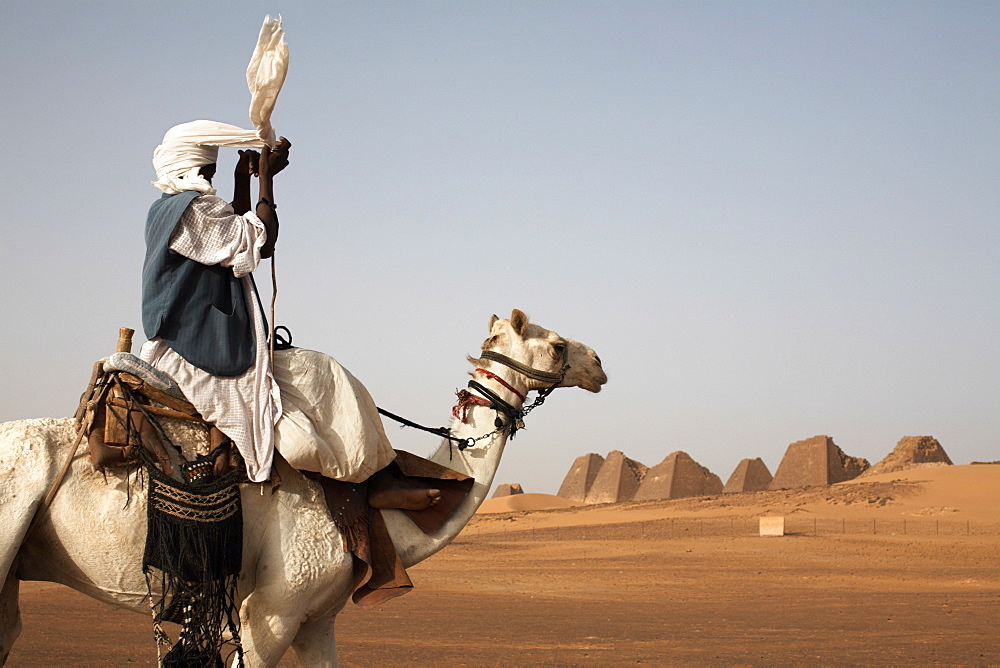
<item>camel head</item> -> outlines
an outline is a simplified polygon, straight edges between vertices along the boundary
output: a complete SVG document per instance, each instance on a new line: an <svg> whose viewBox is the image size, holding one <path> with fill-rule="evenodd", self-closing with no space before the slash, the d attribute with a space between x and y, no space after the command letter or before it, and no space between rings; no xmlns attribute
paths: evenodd
<svg viewBox="0 0 1000 668"><path fill-rule="evenodd" d="M558 374L567 366L565 375L557 387L578 387L595 393L601 391L601 386L607 382L607 377L602 368L600 359L592 349L582 343L563 337L556 333L530 322L527 315L518 309L513 309L510 319L502 319L494 314L490 321L490 336L482 345L483 350L501 354L537 371ZM538 390L551 386L553 382L529 378L528 389Z"/></svg>

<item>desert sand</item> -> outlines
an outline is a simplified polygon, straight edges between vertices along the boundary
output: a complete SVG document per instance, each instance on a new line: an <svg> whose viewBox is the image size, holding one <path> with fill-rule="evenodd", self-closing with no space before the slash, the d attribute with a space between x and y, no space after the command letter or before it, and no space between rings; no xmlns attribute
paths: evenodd
<svg viewBox="0 0 1000 668"><path fill-rule="evenodd" d="M343 664L466 665L531 664L559 665L658 664L929 664L993 665L1000 663L1000 635L996 631L1000 593L1000 465L930 467L877 475L822 488L729 494L687 499L587 506L536 493L489 500L454 544L410 571L418 588L372 612L350 607L338 619L339 647ZM10 655L9 666L150 663L156 659L147 616L108 608L57 584L22 583L23 633ZM782 515L789 536L764 538L756 534L761 515Z"/></svg>

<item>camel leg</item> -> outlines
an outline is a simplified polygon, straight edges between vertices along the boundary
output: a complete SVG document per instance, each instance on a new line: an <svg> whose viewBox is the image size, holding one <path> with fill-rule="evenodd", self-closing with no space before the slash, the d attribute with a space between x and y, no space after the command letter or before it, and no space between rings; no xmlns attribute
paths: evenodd
<svg viewBox="0 0 1000 668"><path fill-rule="evenodd" d="M5 664L14 642L20 634L22 628L18 605L19 583L12 570L6 578L0 591L0 667Z"/></svg>
<svg viewBox="0 0 1000 668"><path fill-rule="evenodd" d="M5 499L4 489L0 486L0 525L7 534L0 545L0 578L3 584L0 590L0 666L4 665L13 644L21 632L21 622L18 603L19 583L16 576L17 564L17 556L33 519L38 503L18 503L22 500L16 493Z"/></svg>
<svg viewBox="0 0 1000 668"><path fill-rule="evenodd" d="M6 584L8 578L13 577L18 553L25 541L44 492L28 488L24 485L17 485L15 481L0 481L0 526L3 530L3 535L0 539L0 578Z"/></svg>
<svg viewBox="0 0 1000 668"><path fill-rule="evenodd" d="M10 508L4 507L16 505L13 501L7 501L0 493L0 525L3 529L4 535L0 544L0 577L5 583L7 578L13 575L16 558L32 521L37 504L33 503L21 508Z"/></svg>
<svg viewBox="0 0 1000 668"><path fill-rule="evenodd" d="M309 620L301 626L292 644L301 665L328 668L336 668L339 664L335 636L335 615Z"/></svg>
<svg viewBox="0 0 1000 668"><path fill-rule="evenodd" d="M264 595L262 591L256 590L245 599L240 611L241 625L241 642L244 654L244 660L247 666L276 666L290 646L299 628L301 621L301 615L281 615L270 612L276 601L280 601L281 597Z"/></svg>

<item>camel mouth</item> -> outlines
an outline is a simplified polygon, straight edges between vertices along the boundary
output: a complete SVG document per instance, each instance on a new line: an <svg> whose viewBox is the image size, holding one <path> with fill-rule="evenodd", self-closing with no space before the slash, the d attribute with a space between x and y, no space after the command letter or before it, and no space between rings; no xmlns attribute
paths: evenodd
<svg viewBox="0 0 1000 668"><path fill-rule="evenodd" d="M601 392L603 386L607 381L607 376L603 374L598 378L588 378L586 381L582 382L578 385L580 388L595 394Z"/></svg>

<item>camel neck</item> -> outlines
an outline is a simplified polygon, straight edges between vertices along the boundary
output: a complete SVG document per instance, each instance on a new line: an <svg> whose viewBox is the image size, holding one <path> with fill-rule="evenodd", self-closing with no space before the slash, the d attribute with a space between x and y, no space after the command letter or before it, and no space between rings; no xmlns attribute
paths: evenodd
<svg viewBox="0 0 1000 668"><path fill-rule="evenodd" d="M441 549L458 535L487 496L501 459L507 439L507 431L503 430L462 450L446 439L428 459L455 471L471 477L475 480L473 487L441 529L434 536L427 536L414 527L411 521L398 511L392 510L381 511L401 559L406 567L419 562ZM451 423L451 434L457 438L478 438L495 430L496 411L486 406L471 406L465 420L453 419Z"/></svg>

